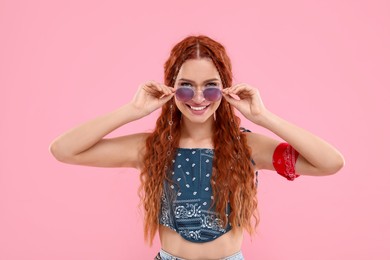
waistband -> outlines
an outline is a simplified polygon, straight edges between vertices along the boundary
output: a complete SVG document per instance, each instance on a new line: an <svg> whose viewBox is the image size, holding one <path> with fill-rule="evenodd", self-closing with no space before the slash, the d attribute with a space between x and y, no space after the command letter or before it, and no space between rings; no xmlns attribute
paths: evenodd
<svg viewBox="0 0 390 260"><path fill-rule="evenodd" d="M180 258L172 255L168 253L162 249L160 249L158 256L154 259L169 260L185 260L187 259ZM230 256L223 258L219 259L222 260L244 260L244 257L241 251L238 252Z"/></svg>

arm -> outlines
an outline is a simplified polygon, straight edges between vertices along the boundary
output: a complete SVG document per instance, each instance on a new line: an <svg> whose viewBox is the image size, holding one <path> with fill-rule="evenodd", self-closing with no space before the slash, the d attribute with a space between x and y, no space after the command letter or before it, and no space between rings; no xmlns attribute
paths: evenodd
<svg viewBox="0 0 390 260"><path fill-rule="evenodd" d="M238 84L228 89L224 90L224 97L247 118L256 124L261 126L271 131L291 145L298 151L300 155L295 166L297 173L304 175L311 175L316 176L333 174L340 170L344 164L344 159L340 152L331 145L322 139L306 130L292 124L272 113L266 109L261 100L258 90L246 84ZM271 138L261 135L248 133L248 143L252 149L253 158L258 168L274 170L272 162L272 157L276 147L280 142ZM231 94L238 95L239 99L232 98Z"/></svg>
<svg viewBox="0 0 390 260"><path fill-rule="evenodd" d="M73 164L103 167L125 167L142 168L142 158L144 145L147 134L143 133L124 136L113 138L103 138L108 134L123 125L143 117L149 114L160 107L174 96L173 89L161 84L154 82L148 82L143 85L141 85L131 102L107 114L98 117L82 124L66 132L55 139L50 146L50 151L56 159L62 162Z"/></svg>

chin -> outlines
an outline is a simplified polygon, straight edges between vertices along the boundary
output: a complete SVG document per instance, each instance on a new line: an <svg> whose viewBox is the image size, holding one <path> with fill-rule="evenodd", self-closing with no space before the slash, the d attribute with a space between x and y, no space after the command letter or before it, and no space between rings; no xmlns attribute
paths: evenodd
<svg viewBox="0 0 390 260"><path fill-rule="evenodd" d="M214 113L208 113L200 116L198 115L194 115L190 113L186 112L181 114L189 121L195 123L204 123L211 119L209 118L214 118Z"/></svg>

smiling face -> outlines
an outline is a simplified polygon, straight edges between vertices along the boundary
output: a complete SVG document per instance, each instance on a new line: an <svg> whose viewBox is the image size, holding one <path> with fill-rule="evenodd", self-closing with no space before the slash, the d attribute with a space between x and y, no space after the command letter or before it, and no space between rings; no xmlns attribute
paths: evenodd
<svg viewBox="0 0 390 260"><path fill-rule="evenodd" d="M174 88L176 89L182 87L189 87L193 89L195 93L192 99L185 101L179 101L175 95L175 101L178 108L184 117L194 123L203 123L213 118L213 115L221 102L221 99L213 102L205 99L203 95L203 90L210 88L218 88L222 89L222 83L217 69L214 64L210 59L203 58L201 59L190 59L185 61L181 67L177 75Z"/></svg>

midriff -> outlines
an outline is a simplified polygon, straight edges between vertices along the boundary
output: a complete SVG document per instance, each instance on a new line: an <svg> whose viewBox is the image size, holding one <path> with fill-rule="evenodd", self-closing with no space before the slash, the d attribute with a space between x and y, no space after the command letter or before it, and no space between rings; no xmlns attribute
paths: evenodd
<svg viewBox="0 0 390 260"><path fill-rule="evenodd" d="M179 234L170 228L160 225L159 230L159 235L162 249L171 255L190 260L209 260L220 259L234 254L240 251L243 238L243 229L233 229L214 240L209 242L199 243L187 241Z"/></svg>

